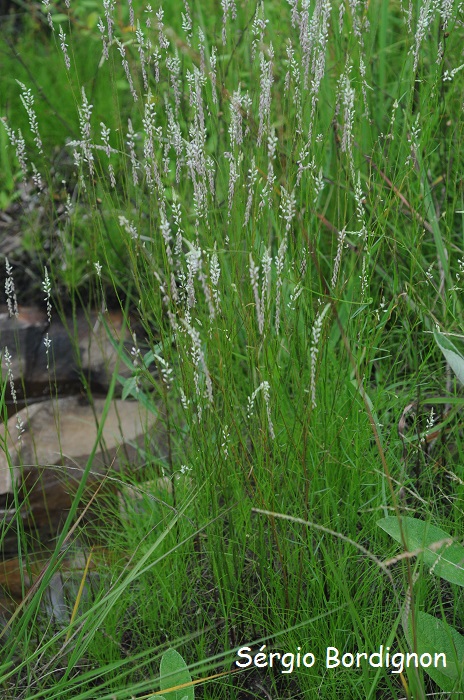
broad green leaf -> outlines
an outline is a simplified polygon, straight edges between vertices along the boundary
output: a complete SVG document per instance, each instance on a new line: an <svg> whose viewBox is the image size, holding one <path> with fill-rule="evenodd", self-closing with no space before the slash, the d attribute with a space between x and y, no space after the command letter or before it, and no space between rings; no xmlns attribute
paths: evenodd
<svg viewBox="0 0 464 700"><path fill-rule="evenodd" d="M143 359L143 363L146 368L148 368L154 360L155 355L153 351L149 351L144 355Z"/></svg>
<svg viewBox="0 0 464 700"><path fill-rule="evenodd" d="M160 667L160 686L162 691L169 691L169 689L191 683L191 676L185 663L181 655L175 649L169 649L162 656ZM194 700L194 686L180 688L165 693L166 700Z"/></svg>
<svg viewBox="0 0 464 700"><path fill-rule="evenodd" d="M439 661L436 665L432 663L429 667L424 669L441 689L447 693L461 689L464 678L464 637L448 624L424 612L416 612L414 618L415 636L412 631L412 615L409 616L408 628L405 632L410 647L419 655L429 652L435 660L434 655L444 653L446 657L446 668ZM414 649L413 639L417 643Z"/></svg>
<svg viewBox="0 0 464 700"><path fill-rule="evenodd" d="M434 337L436 342L459 381L464 385L464 357L450 340L445 335L434 329Z"/></svg>
<svg viewBox="0 0 464 700"><path fill-rule="evenodd" d="M52 15L52 21L55 23L59 23L68 21L69 19L67 15L60 13L59 13Z"/></svg>
<svg viewBox="0 0 464 700"><path fill-rule="evenodd" d="M403 517L401 521L406 544L409 551L420 550L426 564L432 570L434 574L452 583L464 586L464 547L453 541L449 534L437 527L418 519L407 517ZM402 544L400 528L398 518L394 517L388 517L376 522L380 527L398 542Z"/></svg>
<svg viewBox="0 0 464 700"><path fill-rule="evenodd" d="M155 357L158 358L159 353L163 352L162 343L157 343L152 350L149 351L144 355L143 360L144 365L147 369L154 361Z"/></svg>
<svg viewBox="0 0 464 700"><path fill-rule="evenodd" d="M127 378L121 377L123 376L118 375L118 380L121 384L123 388L122 392L121 397L124 401L130 395L136 397L136 381L135 377Z"/></svg>
<svg viewBox="0 0 464 700"><path fill-rule="evenodd" d="M96 12L90 12L87 18L87 27L88 29L92 29L97 25L99 17L99 14Z"/></svg>

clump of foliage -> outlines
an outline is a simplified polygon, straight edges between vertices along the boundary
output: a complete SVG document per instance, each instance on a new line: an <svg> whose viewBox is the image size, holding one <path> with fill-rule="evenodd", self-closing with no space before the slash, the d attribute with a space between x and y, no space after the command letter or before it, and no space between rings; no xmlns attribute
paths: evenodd
<svg viewBox="0 0 464 700"><path fill-rule="evenodd" d="M103 308L117 302L130 326L135 315L144 335L133 333L132 353L117 350L133 376L121 381L125 400L139 400L165 423L167 454L156 459L147 447L142 499L105 500L101 543L116 555L110 564L103 556L99 586L82 604L63 648L64 631L40 627L36 617L44 591L60 562L58 547L37 592L12 621L5 664L22 655L19 673L6 665L2 682L15 684L16 697L123 697L152 691L151 661L175 641L188 659L198 659L197 674L221 674L202 688L205 697L241 697L241 687L282 698L304 696L321 687L326 698L423 696L442 682L407 669L400 677L373 668L325 673L320 664L286 678L270 673L229 674L236 648L257 641L291 649L308 645L320 660L328 643L344 650L377 648L381 643L412 647L433 604L448 627L463 628L458 589L434 588L428 577L413 577L408 557L383 564L370 552L388 551L389 540L376 525L381 514L399 524L407 517L460 534L462 521L461 395L451 375L454 350L435 329L462 335L463 218L462 3L338 2L173 2L164 8L130 3L123 8L105 0L103 6L75 4L62 11L46 3L34 72L27 51L10 52L1 158L9 175L1 185L5 203L24 182L35 191L25 220L24 244L51 278L51 300L58 311L84 300ZM402 584L417 628L403 627ZM460 669L445 688L459 691ZM18 261L10 254L10 281L17 275ZM160 497L160 479L169 480L169 492ZM70 518L57 545L61 547L71 527ZM12 281L6 292L14 314Z"/></svg>

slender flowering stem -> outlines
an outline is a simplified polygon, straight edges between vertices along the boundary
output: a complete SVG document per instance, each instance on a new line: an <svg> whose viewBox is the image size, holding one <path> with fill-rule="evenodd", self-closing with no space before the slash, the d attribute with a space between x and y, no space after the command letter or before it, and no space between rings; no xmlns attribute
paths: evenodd
<svg viewBox="0 0 464 700"><path fill-rule="evenodd" d="M316 408L317 405L316 400L316 375L317 359L319 351L319 345L322 329L323 320L331 304L327 304L321 312L317 315L313 325L312 334L312 338L310 358L310 391L312 408Z"/></svg>

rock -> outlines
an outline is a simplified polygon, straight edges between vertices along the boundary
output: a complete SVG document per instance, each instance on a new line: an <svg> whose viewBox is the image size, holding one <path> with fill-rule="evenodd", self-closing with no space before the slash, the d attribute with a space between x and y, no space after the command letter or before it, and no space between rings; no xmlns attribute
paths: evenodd
<svg viewBox="0 0 464 700"><path fill-rule="evenodd" d="M84 586L84 598L88 589L88 582L97 577L94 553L87 548L77 540L73 540L60 564L59 570L52 576L49 585L41 602L49 620L53 619L59 622L60 618L69 623L72 606L69 602L76 600L84 572L87 568L87 580ZM27 556L15 557L0 562L0 624L4 624L24 597L25 590L28 591L47 566L51 555L51 551L43 550L36 553L29 552ZM98 554L103 567L110 559L110 552L100 549Z"/></svg>
<svg viewBox="0 0 464 700"><path fill-rule="evenodd" d="M133 344L120 312L107 313L103 316L95 311L88 315L83 312L77 313L75 323L71 320L63 322L54 317L49 325L45 312L34 308L20 307L18 317L10 317L7 307L0 307L0 352L3 376L7 376L6 347L11 358L10 366L18 401L50 394L50 382L61 395L82 388L81 374L85 376L87 383L101 391L105 391L117 366L117 353L107 333L103 320L105 320L115 342L119 342L122 332L124 336L126 353ZM121 361L118 368L118 373L125 377L131 376L129 368ZM45 339L51 340L47 356ZM10 385L8 381L7 398L11 400Z"/></svg>
<svg viewBox="0 0 464 700"><path fill-rule="evenodd" d="M83 457L87 457L97 438L97 423L100 423L106 399L99 398L93 399L93 406L80 398L72 396L55 400L47 400L23 409L9 419L7 426L9 452L15 467L24 466L44 467L52 465L58 465L78 468L82 466ZM124 444L142 437L145 432L151 429L156 421L156 416L145 409L137 402L120 400L112 400L103 430L102 443L98 448L94 464L110 466L109 461L115 448L123 449ZM5 465L5 455L0 454L0 471ZM24 425L22 435L18 426Z"/></svg>
<svg viewBox="0 0 464 700"><path fill-rule="evenodd" d="M27 528L33 527L38 531L56 529L52 521L70 507L71 501L97 437L97 423L101 422L105 399L94 399L92 406L77 397L68 397L60 399L44 401L23 409L9 419L5 427L4 445L8 448L0 450L0 494L13 493L13 481L17 484L22 505L21 516ZM104 425L102 439L96 451L87 485L89 492L107 478L109 471L122 470L129 466L132 471L141 466L143 461L137 448L151 444L150 451L164 457L164 434L162 423L157 416L143 408L138 402L114 400L111 405ZM16 515L12 513L6 518L11 521ZM23 433L18 427L23 424ZM5 503L5 515L8 510ZM9 505L13 502L10 496Z"/></svg>

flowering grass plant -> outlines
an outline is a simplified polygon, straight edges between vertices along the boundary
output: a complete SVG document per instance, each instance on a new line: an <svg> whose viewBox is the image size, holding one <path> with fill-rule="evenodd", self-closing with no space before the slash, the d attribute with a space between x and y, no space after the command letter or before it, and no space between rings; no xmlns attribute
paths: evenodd
<svg viewBox="0 0 464 700"><path fill-rule="evenodd" d="M134 341L131 353L119 346L120 360L133 369L132 379L121 379L124 399L141 401L165 421L166 451L144 453L148 478L139 487L142 498L126 502L123 513L117 497L96 498L103 513L97 546L113 553L67 632L41 621L39 597L9 624L2 687L16 698L153 697L156 662L165 646L180 648L193 677L207 679L196 691L201 698L279 697L423 698L438 688L423 669L412 666L397 674L375 667L326 669L321 661L328 645L344 653L385 648L414 655L415 635L402 633L405 595L410 609L434 614L463 629L462 589L433 584L406 556L384 565L378 554L391 555L391 542L375 523L381 518L411 514L462 538L463 459L460 390L434 339L433 330L462 335L464 131L462 121L464 12L463 2L289 0L285 3L237 0L143 4L69 2L64 9L45 1L35 18L24 19L23 36L6 40L1 161L17 183L33 183L35 204L23 218L24 247L41 264L39 288L50 317L82 303L121 306ZM314 655L314 663L284 675L252 666L242 671L234 663L237 648L259 649L262 645ZM6 296L10 313L16 309L14 255L6 261ZM1 202L11 195L11 181L4 176ZM160 479L168 479L171 488L160 496ZM39 37L34 55L27 46L32 35Z"/></svg>

